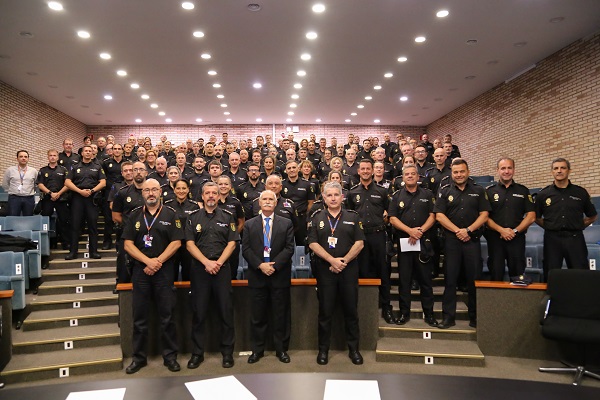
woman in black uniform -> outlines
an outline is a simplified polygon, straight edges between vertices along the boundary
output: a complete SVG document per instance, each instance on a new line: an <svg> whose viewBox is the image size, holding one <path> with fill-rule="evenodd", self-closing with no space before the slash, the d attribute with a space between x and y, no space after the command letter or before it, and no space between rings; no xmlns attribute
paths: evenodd
<svg viewBox="0 0 600 400"><path fill-rule="evenodd" d="M217 186L218 184L220 198L217 206L222 209L228 211L233 214L233 218L236 223L236 228L238 233L241 234L245 221L245 216L243 207L241 203L232 193L232 187L230 178L225 175L221 175L217 180ZM229 261L231 272L231 279L233 280L237 279L237 272L239 263L240 247L240 242L238 241Z"/></svg>
<svg viewBox="0 0 600 400"><path fill-rule="evenodd" d="M174 190L176 182L181 179L181 174L179 169L175 166L170 166L167 170L168 183L161 186L161 190L163 202L164 203L169 200L176 198Z"/></svg>

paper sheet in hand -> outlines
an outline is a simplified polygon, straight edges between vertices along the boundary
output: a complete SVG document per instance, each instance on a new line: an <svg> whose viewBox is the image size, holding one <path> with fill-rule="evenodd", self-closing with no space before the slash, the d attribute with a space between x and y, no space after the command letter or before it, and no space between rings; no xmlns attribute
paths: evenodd
<svg viewBox="0 0 600 400"><path fill-rule="evenodd" d="M123 400L125 394L126 388L116 388L118 389L97 390L77 392L73 392L69 394L66 400Z"/></svg>
<svg viewBox="0 0 600 400"><path fill-rule="evenodd" d="M229 376L225 377L222 377L185 383L188 390L195 400L221 400L225 399L248 400L257 400L257 398L241 383L233 376Z"/></svg>
<svg viewBox="0 0 600 400"><path fill-rule="evenodd" d="M401 252L407 252L420 251L421 250L420 241L418 241L413 245L412 246L409 242L409 238L400 238L400 246Z"/></svg>
<svg viewBox="0 0 600 400"><path fill-rule="evenodd" d="M324 400L336 400L340 399L347 400L381 400L377 380L326 380Z"/></svg>

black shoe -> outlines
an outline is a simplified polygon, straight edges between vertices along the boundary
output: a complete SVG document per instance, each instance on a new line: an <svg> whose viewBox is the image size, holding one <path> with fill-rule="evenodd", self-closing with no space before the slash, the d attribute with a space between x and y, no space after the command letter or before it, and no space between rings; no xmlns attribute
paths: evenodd
<svg viewBox="0 0 600 400"><path fill-rule="evenodd" d="M396 320L396 324L399 325L404 325L410 320L410 316L406 315L401 315L399 319Z"/></svg>
<svg viewBox="0 0 600 400"><path fill-rule="evenodd" d="M362 365L363 363L363 358L359 351L357 350L352 350L354 351L349 351L349 357L354 365Z"/></svg>
<svg viewBox="0 0 600 400"><path fill-rule="evenodd" d="M72 253L72 252L66 255L68 256L65 256L65 260L72 260L77 258L77 253Z"/></svg>
<svg viewBox="0 0 600 400"><path fill-rule="evenodd" d="M291 360L290 357L287 352L283 351L284 352L276 352L276 356L279 360L280 362L285 363L290 363Z"/></svg>
<svg viewBox="0 0 600 400"><path fill-rule="evenodd" d="M112 242L104 242L102 246L103 251L104 250L108 250L112 248Z"/></svg>
<svg viewBox="0 0 600 400"><path fill-rule="evenodd" d="M411 286L411 291L416 291L420 289L420 287L417 281L412 281Z"/></svg>
<svg viewBox="0 0 600 400"><path fill-rule="evenodd" d="M438 327L439 324L437 320L431 315L427 316L425 316L424 321L427 324L432 327Z"/></svg>
<svg viewBox="0 0 600 400"><path fill-rule="evenodd" d="M126 374L133 374L137 372L142 368L148 365L146 361L132 361L132 362L126 369Z"/></svg>
<svg viewBox="0 0 600 400"><path fill-rule="evenodd" d="M394 316L391 309L384 309L386 310L382 310L382 316L387 324L395 324L397 323L397 319Z"/></svg>
<svg viewBox="0 0 600 400"><path fill-rule="evenodd" d="M15 329L16 327L16 330L20 330L22 326L22 324L23 322L19 320L20 321L17 321L16 325Z"/></svg>
<svg viewBox="0 0 600 400"><path fill-rule="evenodd" d="M249 364L253 364L257 362L264 356L264 352L258 352L260 353L251 352L253 353L249 356L247 361Z"/></svg>
<svg viewBox="0 0 600 400"><path fill-rule="evenodd" d="M455 321L450 319L444 319L440 325L439 323L437 327L440 329L447 329L451 327L456 325Z"/></svg>
<svg viewBox="0 0 600 400"><path fill-rule="evenodd" d="M95 252L91 253L90 252L90 257L93 259L101 259L101 255L99 253Z"/></svg>
<svg viewBox="0 0 600 400"><path fill-rule="evenodd" d="M469 326L473 328L477 328L477 319L475 318L471 318L469 324Z"/></svg>
<svg viewBox="0 0 600 400"><path fill-rule="evenodd" d="M467 286L462 285L457 287L457 290L462 292L467 294L468 290Z"/></svg>
<svg viewBox="0 0 600 400"><path fill-rule="evenodd" d="M187 368L190 369L194 369L198 368L200 364L204 361L204 357L203 355L193 354L192 355L190 359L187 364Z"/></svg>
<svg viewBox="0 0 600 400"><path fill-rule="evenodd" d="M318 355L316 360L318 365L324 365L328 364L328 352L326 351L319 351Z"/></svg>
<svg viewBox="0 0 600 400"><path fill-rule="evenodd" d="M234 365L234 359L232 355L223 355L222 363L222 367L225 368L232 368Z"/></svg>
<svg viewBox="0 0 600 400"><path fill-rule="evenodd" d="M171 372L179 372L181 369L180 364L174 359L170 360L164 360L163 365L167 367Z"/></svg>

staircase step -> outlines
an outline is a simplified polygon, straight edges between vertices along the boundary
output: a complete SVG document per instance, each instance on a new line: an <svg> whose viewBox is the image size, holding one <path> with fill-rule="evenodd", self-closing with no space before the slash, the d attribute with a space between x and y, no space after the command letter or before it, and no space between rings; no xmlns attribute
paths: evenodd
<svg viewBox="0 0 600 400"><path fill-rule="evenodd" d="M76 322L77 326L108 323L117 323L119 314L118 305L93 307L49 310L32 311L23 323L22 329L26 331L53 328L70 327L72 322Z"/></svg>
<svg viewBox="0 0 600 400"><path fill-rule="evenodd" d="M384 337L378 340L376 352L376 361L381 362L404 362L421 363L425 364L429 363L447 365L481 367L485 366L485 359L476 342L472 341L443 340L441 339L434 340L416 339L403 339Z"/></svg>
<svg viewBox="0 0 600 400"><path fill-rule="evenodd" d="M411 301L411 310L410 314L412 319L423 319L423 309L421 305L420 301ZM465 303L461 301L457 301L456 312L456 320L468 320L468 309ZM434 317L439 320L443 319L442 318L442 303L437 301L434 305ZM458 299L460 300L460 296Z"/></svg>
<svg viewBox="0 0 600 400"><path fill-rule="evenodd" d="M48 269L42 271L42 274L44 282L50 282L69 279L79 279L80 274L84 274L86 280L109 278L114 278L116 275L116 267L96 267L94 268L88 268L84 270L81 268L72 268L56 269L52 270Z"/></svg>
<svg viewBox="0 0 600 400"><path fill-rule="evenodd" d="M35 354L15 354L0 375L1 380L7 384L27 381L58 378L63 377L121 370L124 366L121 345L102 346L102 347L55 351ZM68 370L60 370L64 368Z"/></svg>
<svg viewBox="0 0 600 400"><path fill-rule="evenodd" d="M412 318L406 325L389 325L380 317L379 326L379 331L380 337L399 338L424 339L424 335L436 340L438 339L449 340L468 340L472 341L476 340L476 329L469 327L468 321L456 320L456 326L448 329L441 329L427 325L422 319Z"/></svg>
<svg viewBox="0 0 600 400"><path fill-rule="evenodd" d="M79 308L83 309L93 307L105 306L118 304L118 295L111 292L106 293L102 292L88 292L90 293L72 294L63 294L38 296L36 295L27 295L27 308L33 311L40 310L47 310L70 309L74 308L74 303L78 302Z"/></svg>
<svg viewBox="0 0 600 400"><path fill-rule="evenodd" d="M62 258L54 259L49 261L49 269L51 270L63 268L69 268L67 269L76 268L111 267L116 268L116 257L104 257L100 259L83 258L83 257L72 260L64 260L64 257L60 257Z"/></svg>
<svg viewBox="0 0 600 400"><path fill-rule="evenodd" d="M68 250L52 250L49 259L52 260L61 260L65 262L64 257L71 252ZM110 257L116 257L117 253L115 249L105 250L99 249L98 252L102 257L102 259ZM82 259L86 258L85 255L87 252L89 255L89 251L87 249L83 249L79 248L77 252L77 258Z"/></svg>
<svg viewBox="0 0 600 400"><path fill-rule="evenodd" d="M38 295L57 294L82 293L95 292L103 292L112 291L115 287L115 278L113 272L113 277L109 278L93 279L89 279L86 274L86 279L79 279L61 280L46 282L44 282L38 286Z"/></svg>
<svg viewBox="0 0 600 400"><path fill-rule="evenodd" d="M120 330L117 324L96 324L98 325L81 326L53 329L26 331L19 330L13 332L13 354L27 354L65 350L65 346L70 344L71 350L74 349L120 344Z"/></svg>

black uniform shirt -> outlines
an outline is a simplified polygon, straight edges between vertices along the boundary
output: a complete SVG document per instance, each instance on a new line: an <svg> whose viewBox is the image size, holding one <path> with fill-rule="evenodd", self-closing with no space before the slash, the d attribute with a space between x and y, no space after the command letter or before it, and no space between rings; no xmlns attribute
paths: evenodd
<svg viewBox="0 0 600 400"><path fill-rule="evenodd" d="M265 184L259 180L255 186L249 181L241 185L237 191L238 197L243 206L247 220L253 216L252 209L252 205L253 201L259 197L261 193L265 190Z"/></svg>
<svg viewBox="0 0 600 400"><path fill-rule="evenodd" d="M284 180L282 183L282 187L281 196L285 198L293 200L298 214L306 214L308 206L308 201L315 200L314 186L308 181L302 178L298 178L294 183L289 180Z"/></svg>
<svg viewBox="0 0 600 400"><path fill-rule="evenodd" d="M236 194L240 186L246 182L248 178L247 176L247 172L240 167L239 166L237 173L233 173L229 170L224 173L226 175L231 178L230 179L233 187L236 191Z"/></svg>
<svg viewBox="0 0 600 400"><path fill-rule="evenodd" d="M323 182L327 180L329 173L332 169L326 162L320 162L317 168L317 174L321 182Z"/></svg>
<svg viewBox="0 0 600 400"><path fill-rule="evenodd" d="M435 168L435 164L431 163L426 161L421 167L418 161L415 165L417 168L418 174L424 176L425 176L428 170L432 168Z"/></svg>
<svg viewBox="0 0 600 400"><path fill-rule="evenodd" d="M56 193L60 191L64 186L65 179L69 177L68 169L60 165L56 165L56 167L52 168L48 166L43 167L39 170L36 182L36 184L42 184L48 188L51 192Z"/></svg>
<svg viewBox="0 0 600 400"><path fill-rule="evenodd" d="M119 190L124 187L129 185L124 181L113 184L111 187L107 198L108 202L114 202L116 196Z"/></svg>
<svg viewBox="0 0 600 400"><path fill-rule="evenodd" d="M598 214L591 200L589 193L582 187L569 182L568 186L563 189L557 187L553 184L544 188L537 194L535 203L536 217L544 219L544 229L552 231L559 231L582 230L585 228L583 222L583 214L590 218Z"/></svg>
<svg viewBox="0 0 600 400"><path fill-rule="evenodd" d="M71 170L72 166L80 162L80 156L76 153L72 152L70 156L68 156L64 151L59 153L59 157L58 164L68 169L66 170Z"/></svg>
<svg viewBox="0 0 600 400"><path fill-rule="evenodd" d="M466 228L474 222L479 217L479 213L485 211L490 211L491 208L484 188L475 184L468 180L463 191L457 188L454 182L441 187L435 202L434 213L444 213L450 220L454 224L459 228Z"/></svg>
<svg viewBox="0 0 600 400"><path fill-rule="evenodd" d="M366 189L362 182L355 186L348 192L347 203L349 209L357 211L365 228L370 228L379 227L384 225L384 212L388 210L389 204L388 191L384 187L377 185L373 180Z"/></svg>
<svg viewBox="0 0 600 400"><path fill-rule="evenodd" d="M189 177L190 189L190 197L194 200L198 201L201 200L202 194L202 189L205 183L211 180L210 175L205 171L201 171L203 172L199 174L195 172Z"/></svg>
<svg viewBox="0 0 600 400"><path fill-rule="evenodd" d="M166 183L168 184L161 185L161 196L163 200L163 203L169 200L177 198L175 196L174 189L171 187L170 183Z"/></svg>
<svg viewBox="0 0 600 400"><path fill-rule="evenodd" d="M522 221L526 213L534 211L534 204L528 188L513 181L508 188L503 184L499 182L495 184L491 185L486 188L487 195L491 206L491 210L489 216L494 222L503 227L516 228Z"/></svg>
<svg viewBox="0 0 600 400"><path fill-rule="evenodd" d="M436 165L426 171L425 175L425 179L424 181L429 189L437 196L442 179L446 177L451 177L451 168L444 166L443 170L439 170Z"/></svg>
<svg viewBox="0 0 600 400"><path fill-rule="evenodd" d="M356 212L342 209L338 215L339 220L332 235L332 228L336 223L336 218L332 217L327 210L322 210L313 215L311 220L308 225L308 244L313 243L317 243L331 255L336 258L345 256L355 243L356 241L365 240L365 238L359 216ZM330 237L338 238L334 248L330 247L329 240Z"/></svg>
<svg viewBox="0 0 600 400"><path fill-rule="evenodd" d="M122 187L116 194L114 198L112 209L113 212L117 212L122 214L123 224L125 224L126 220L134 209L144 205L144 201L142 196L141 189L136 188L135 183L127 186Z"/></svg>
<svg viewBox="0 0 600 400"><path fill-rule="evenodd" d="M243 207L240 201L234 196L228 195L226 198L225 202L223 202L219 199L217 206L222 209L229 211L232 215L237 227L238 218L245 218L245 215Z"/></svg>
<svg viewBox="0 0 600 400"><path fill-rule="evenodd" d="M212 213L208 213L205 209L200 209L190 214L186 223L185 236L185 241L193 241L204 256L210 260L217 260L221 255L230 241L239 241L240 239L233 216L230 212L217 207Z"/></svg>
<svg viewBox="0 0 600 400"><path fill-rule="evenodd" d="M289 219L291 220L295 230L298 229L298 216L297 211L295 205L293 201L279 196L277 199L277 204L274 210L275 214ZM256 216L260 214L260 209L259 200L258 198L253 201L252 208L252 216Z"/></svg>
<svg viewBox="0 0 600 400"><path fill-rule="evenodd" d="M148 179L154 179L158 181L159 183L159 185L163 185L167 183L168 183L168 176L166 172L165 172L163 176L160 176L158 172L155 170L153 171L148 173L147 178Z"/></svg>
<svg viewBox="0 0 600 400"><path fill-rule="evenodd" d="M121 165L124 160L123 158L119 163L113 158L109 158L104 161L102 165L106 175L106 186L110 188L113 184L119 182L124 181L121 172Z"/></svg>
<svg viewBox="0 0 600 400"><path fill-rule="evenodd" d="M139 207L132 211L129 221L125 224L122 239L127 240L132 240L137 248L145 255L150 258L158 257L172 241L183 240L184 238L183 228L180 220L177 219L175 210L167 206L162 206L161 212L156 215L156 219L153 224L154 217L143 207ZM152 237L151 246L146 246L144 236L148 235ZM163 265L174 262L172 256L169 260L163 261ZM134 260L135 265L144 266L141 262ZM149 231L147 228L146 221L151 227Z"/></svg>
<svg viewBox="0 0 600 400"><path fill-rule="evenodd" d="M98 184L101 179L105 179L104 171L99 162L93 160L88 163L80 162L74 165L70 174L69 177L75 186L80 189L92 189Z"/></svg>
<svg viewBox="0 0 600 400"><path fill-rule="evenodd" d="M316 169L322 160L321 155L315 152L316 153L310 154L308 151L307 154L307 159L312 162L313 165Z"/></svg>
<svg viewBox="0 0 600 400"><path fill-rule="evenodd" d="M198 203L187 198L182 204L176 199L172 199L164 202L165 205L170 207L174 209L176 213L177 219L179 219L184 228L189 214L199 209Z"/></svg>
<svg viewBox="0 0 600 400"><path fill-rule="evenodd" d="M349 176L353 182L358 182L360 178L358 173L359 163L355 161L351 166L344 162L342 169L342 173Z"/></svg>
<svg viewBox="0 0 600 400"><path fill-rule="evenodd" d="M433 193L428 189L417 186L417 190L413 193L409 192L406 188L396 191L392 196L389 207L388 214L391 218L393 216L397 218L404 224L411 228L420 227L426 222L433 210L435 199ZM400 230L396 230L400 237L410 237L407 233Z"/></svg>

